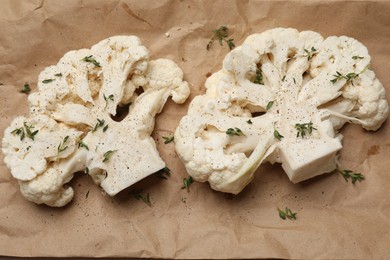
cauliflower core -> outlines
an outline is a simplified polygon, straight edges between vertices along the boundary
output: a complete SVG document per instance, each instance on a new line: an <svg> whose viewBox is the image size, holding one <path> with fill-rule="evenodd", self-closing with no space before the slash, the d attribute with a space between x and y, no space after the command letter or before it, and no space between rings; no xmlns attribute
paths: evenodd
<svg viewBox="0 0 390 260"><path fill-rule="evenodd" d="M29 118L17 117L5 131L2 146L6 165L10 168L12 176L19 180L21 193L29 200L39 204L43 203L55 207L65 206L73 197L73 189L66 184L71 180L75 172L84 171L92 177L95 183L100 184L107 194L112 196L145 177L164 168L165 164L160 157L151 134L154 128L154 118L162 109L170 95L175 103L183 103L189 95L189 86L183 79L183 72L173 61L165 59L148 61L148 52L136 36L115 36L102 41L90 48L67 52L57 65L47 67L39 76L38 91L29 95L30 114ZM128 109L128 114L116 112Z"/></svg>
<svg viewBox="0 0 390 260"><path fill-rule="evenodd" d="M366 47L356 40L345 36L324 38L319 34L312 31L299 32L294 29L277 28L258 34L250 35L243 44L227 54L223 62L223 68L208 78L205 85L207 90L204 95L196 97L190 105L187 115L181 120L174 137L177 152L189 173L194 179L202 182L208 181L213 189L236 194L240 192L252 179L255 171L262 162L280 163L292 182L296 183L324 173L333 171L336 167L336 154L342 147L341 141L342 135L337 132L346 122L356 123L368 130L377 130L385 120L389 111L384 88L369 66L371 60Z"/></svg>

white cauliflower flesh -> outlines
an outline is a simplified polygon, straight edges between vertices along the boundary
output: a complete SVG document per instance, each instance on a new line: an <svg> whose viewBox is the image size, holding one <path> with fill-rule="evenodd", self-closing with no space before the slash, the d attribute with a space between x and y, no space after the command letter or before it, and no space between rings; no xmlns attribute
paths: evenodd
<svg viewBox="0 0 390 260"><path fill-rule="evenodd" d="M38 91L29 95L30 113L29 118L17 117L5 131L2 146L6 165L10 168L12 176L19 180L21 192L27 199L36 203L57 207L66 205L73 197L73 189L67 184L76 172L86 172L110 195L112 196L147 176L164 168L166 164L160 157L151 134L154 128L155 115L161 111L170 95L173 101L179 104L185 102L189 94L189 86L183 79L183 72L172 60L162 59L149 61L147 50L136 36L115 36L102 41L90 48L67 52L56 65L47 68L39 74Z"/></svg>
<svg viewBox="0 0 390 260"><path fill-rule="evenodd" d="M223 68L208 78L205 85L207 90L204 95L196 97L191 103L187 114L181 121L175 133L176 150L189 173L194 179L202 182L208 181L213 189L226 192L237 194L253 179L254 173L262 162L280 163L292 182L296 183L335 170L337 153L342 147L341 141L342 135L337 132L347 121L361 125L368 130L377 130L386 119L389 111L384 88L370 68L370 57L365 46L356 40L345 36L324 38L319 34L311 31L298 32L294 29L277 28L258 34L250 35L243 44L227 54L223 62Z"/></svg>

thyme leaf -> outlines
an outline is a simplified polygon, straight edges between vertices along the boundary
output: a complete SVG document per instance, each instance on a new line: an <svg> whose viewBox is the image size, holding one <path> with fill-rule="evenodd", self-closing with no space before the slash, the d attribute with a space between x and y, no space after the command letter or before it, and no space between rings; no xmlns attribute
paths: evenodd
<svg viewBox="0 0 390 260"><path fill-rule="evenodd" d="M108 151L103 154L104 160L103 158L103 162L106 162L111 158L112 154L116 151L114 150L110 150Z"/></svg>
<svg viewBox="0 0 390 260"><path fill-rule="evenodd" d="M181 189L187 189L187 192L189 192L189 188L192 183L194 182L192 177L191 176L187 178L183 178L183 187L182 185Z"/></svg>
<svg viewBox="0 0 390 260"><path fill-rule="evenodd" d="M26 82L23 87L20 91L21 93L28 94L31 92L31 89L28 83Z"/></svg>
<svg viewBox="0 0 390 260"><path fill-rule="evenodd" d="M93 58L92 59L93 55L89 55L91 56L86 56L81 60L83 61L91 63L97 67L101 67L100 63L98 62Z"/></svg>
<svg viewBox="0 0 390 260"><path fill-rule="evenodd" d="M83 141L79 141L78 146L78 148L83 147L87 149L89 152L89 148Z"/></svg>
<svg viewBox="0 0 390 260"><path fill-rule="evenodd" d="M242 136L246 135L238 128L236 126L233 130L233 128L228 128L226 132L227 135L232 136Z"/></svg>
<svg viewBox="0 0 390 260"><path fill-rule="evenodd" d="M261 69L256 69L256 77L253 83L257 84L264 85L262 71Z"/></svg>
<svg viewBox="0 0 390 260"><path fill-rule="evenodd" d="M51 78L50 79L46 79L41 82L45 84L52 82L56 80Z"/></svg>
<svg viewBox="0 0 390 260"><path fill-rule="evenodd" d="M149 206L151 206L150 195L148 192L146 195L144 195L140 193L136 193L135 195L134 193L134 198L137 200L141 200L146 204Z"/></svg>
<svg viewBox="0 0 390 260"><path fill-rule="evenodd" d="M274 136L277 140L281 141L282 138L284 138L284 136L280 134L276 128L274 128Z"/></svg>
<svg viewBox="0 0 390 260"><path fill-rule="evenodd" d="M275 101L269 101L266 107L267 110L271 109Z"/></svg>
<svg viewBox="0 0 390 260"><path fill-rule="evenodd" d="M174 136L170 136L172 137L162 137L165 141L164 140L164 144L167 144L172 142L173 140L174 142Z"/></svg>
<svg viewBox="0 0 390 260"><path fill-rule="evenodd" d="M364 59L364 57L358 56L352 56L352 59L355 60L360 59Z"/></svg>
<svg viewBox="0 0 390 260"><path fill-rule="evenodd" d="M164 168L158 171L158 177L166 180L167 178L166 176L170 177L171 175L171 171L168 167L164 167Z"/></svg>
<svg viewBox="0 0 390 260"><path fill-rule="evenodd" d="M112 94L107 97L104 93L103 95L104 99L106 103L104 109L107 107L108 103L108 101L114 101L114 95Z"/></svg>

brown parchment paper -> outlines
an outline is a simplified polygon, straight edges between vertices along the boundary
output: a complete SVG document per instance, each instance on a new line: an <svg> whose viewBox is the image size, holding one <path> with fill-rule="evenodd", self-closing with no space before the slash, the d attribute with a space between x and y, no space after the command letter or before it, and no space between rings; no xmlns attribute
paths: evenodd
<svg viewBox="0 0 390 260"><path fill-rule="evenodd" d="M164 145L161 137L173 133L180 119L186 112L189 102L181 107L170 101L158 117L154 134L161 155L173 173L167 181L151 176L115 197L105 196L87 175L77 174L70 184L75 190L74 201L67 206L59 209L34 204L25 200L20 194L18 185L3 162L4 157L0 152L0 255L15 256L157 257L162 258L353 258L387 258L390 251L390 139L390 127L388 122L376 133L365 132L358 126L348 126L343 129L344 147L339 159L344 166L365 174L367 180L353 185L334 172L299 184L292 184L279 166L263 165L259 168L255 180L239 195L231 199L210 189L208 183L193 183L189 192L181 189L182 179L188 175L175 153L173 144ZM206 48L212 30L226 24L231 29L236 45L240 45L247 35L276 27L292 27L301 30L314 30L326 37L332 35L347 35L357 39L367 46L372 57L372 67L390 94L390 2L386 1L197 1L138 1L68 0L64 1L24 0L0 0L0 81L5 84L0 86L0 139L12 119L18 115L28 115L27 95L18 92L27 81L35 90L38 73L47 66L54 64L69 50L89 47L103 39L118 34L137 35L150 50L151 59L170 58L182 68L192 91L190 99L204 92L204 83L208 74L219 70L228 48L215 43L209 52ZM279 219L277 209L287 206L298 213L295 221ZM134 199L129 192L136 189L150 194L152 207Z"/></svg>

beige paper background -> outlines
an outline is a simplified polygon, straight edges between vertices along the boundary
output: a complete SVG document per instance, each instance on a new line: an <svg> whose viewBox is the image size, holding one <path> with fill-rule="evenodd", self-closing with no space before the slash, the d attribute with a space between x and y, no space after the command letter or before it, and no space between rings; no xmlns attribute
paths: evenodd
<svg viewBox="0 0 390 260"><path fill-rule="evenodd" d="M390 127L388 121L377 133L368 133L356 125L343 128L344 146L340 159L345 167L364 173L367 180L355 185L348 183L338 174L328 174L296 185L292 184L279 166L264 165L260 167L254 180L241 194L231 199L210 189L207 183L193 183L189 192L181 189L182 179L188 175L175 153L173 144L164 145L161 137L173 132L180 119L185 113L189 102L181 107L170 101L158 117L154 137L161 155L173 173L167 181L151 176L113 198L104 195L88 176L77 174L70 184L75 188L75 199L66 207L57 209L31 203L23 199L18 190L18 183L13 180L0 155L0 255L15 256L65 256L192 258L252 258L267 257L290 258L387 258L390 251L390 161ZM120 34L137 35L149 49L151 58L170 58L177 62L185 74L185 78L191 85L191 98L203 92L206 75L220 69L222 60L229 48L215 44L209 52L205 49L213 29L225 24L231 29L236 45L240 45L247 35L276 27L292 27L301 30L314 30L326 37L332 35L347 35L357 39L367 46L372 57L372 67L390 95L390 2L308 1L133 1L85 1L81 0L51 1L0 0L0 82L4 83L0 88L0 139L5 128L15 116L28 114L27 96L18 92L26 81L35 89L38 73L47 66L54 64L69 50L89 47L107 37ZM279 218L276 207L289 207L298 213L296 221L284 221ZM151 195L152 208L134 198L129 192L136 189Z"/></svg>

